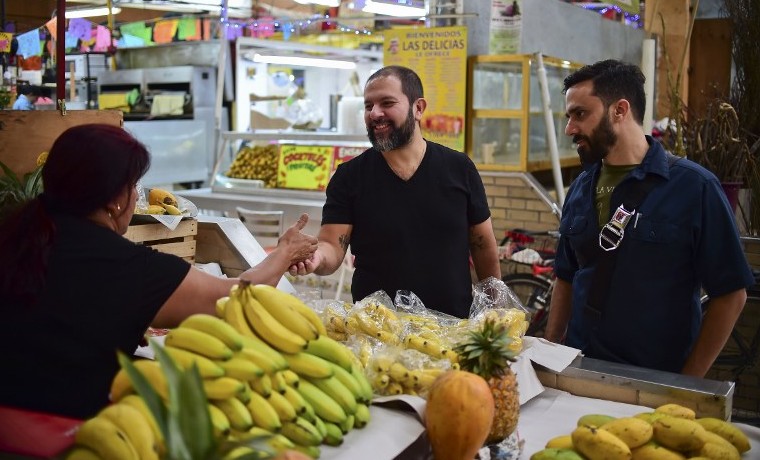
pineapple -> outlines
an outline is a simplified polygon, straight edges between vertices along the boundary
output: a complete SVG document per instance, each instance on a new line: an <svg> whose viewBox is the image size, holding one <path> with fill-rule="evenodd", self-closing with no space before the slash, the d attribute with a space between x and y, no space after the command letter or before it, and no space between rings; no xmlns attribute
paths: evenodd
<svg viewBox="0 0 760 460"><path fill-rule="evenodd" d="M504 326L488 319L483 324L480 330L471 331L454 349L460 356L459 362L461 369L478 375L487 381L493 396L495 407L493 424L486 443L494 443L502 441L514 431L517 425L519 413L519 404L517 384L516 378L510 367L510 362L515 360L515 354L509 347L512 340Z"/></svg>

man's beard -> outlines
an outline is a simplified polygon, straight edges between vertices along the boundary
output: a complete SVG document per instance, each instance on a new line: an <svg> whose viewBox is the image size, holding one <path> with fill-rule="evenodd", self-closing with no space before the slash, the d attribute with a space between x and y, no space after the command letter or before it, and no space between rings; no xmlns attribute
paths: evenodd
<svg viewBox="0 0 760 460"><path fill-rule="evenodd" d="M608 116L604 116L598 125L592 132L590 136L577 135L573 137L573 142L577 144L581 140L585 141L585 148L579 145L577 149L581 162L585 164L589 164L599 162L607 156L611 148L617 141L617 136L612 129Z"/></svg>
<svg viewBox="0 0 760 460"><path fill-rule="evenodd" d="M399 128L392 124L390 133L383 137L378 138L374 132L375 121L371 121L367 127L367 131L369 139L374 148L382 153L393 150L407 145L411 140L415 130L416 122L411 106L407 118Z"/></svg>

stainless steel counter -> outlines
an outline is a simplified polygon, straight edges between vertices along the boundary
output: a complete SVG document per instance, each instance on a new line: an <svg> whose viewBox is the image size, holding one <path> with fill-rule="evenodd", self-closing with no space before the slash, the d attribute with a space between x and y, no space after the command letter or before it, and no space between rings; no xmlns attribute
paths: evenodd
<svg viewBox="0 0 760 460"><path fill-rule="evenodd" d="M735 382L717 381L605 361L584 357L577 357L566 369L559 373L538 366L536 372L543 385L568 392L575 395L653 407L668 403L678 403L695 409L699 416L708 416L726 419L731 416Z"/></svg>

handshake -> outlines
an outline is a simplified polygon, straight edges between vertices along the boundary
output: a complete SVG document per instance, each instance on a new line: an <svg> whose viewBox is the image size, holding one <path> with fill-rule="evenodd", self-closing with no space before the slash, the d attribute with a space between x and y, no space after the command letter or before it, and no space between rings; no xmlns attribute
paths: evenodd
<svg viewBox="0 0 760 460"><path fill-rule="evenodd" d="M291 273L293 272L293 267L305 266L307 261L313 262L313 258L318 246L318 239L314 237L301 232L308 222L308 215L304 213L299 217L298 221L288 228L278 240L277 248L283 251L287 254L290 261Z"/></svg>

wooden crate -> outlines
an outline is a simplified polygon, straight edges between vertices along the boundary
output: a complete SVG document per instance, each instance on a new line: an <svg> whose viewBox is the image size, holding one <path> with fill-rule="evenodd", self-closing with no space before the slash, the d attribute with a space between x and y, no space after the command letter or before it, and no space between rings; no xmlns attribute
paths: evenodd
<svg viewBox="0 0 760 460"><path fill-rule="evenodd" d="M173 231L169 229L161 223L145 223L130 225L124 236L134 242L149 246L161 252L172 254L179 256L191 263L194 263L196 251L196 236L198 232L198 223L196 219L188 219L182 221Z"/></svg>

